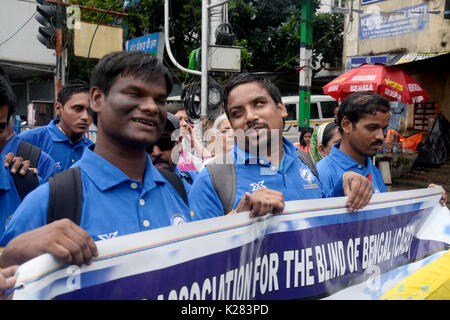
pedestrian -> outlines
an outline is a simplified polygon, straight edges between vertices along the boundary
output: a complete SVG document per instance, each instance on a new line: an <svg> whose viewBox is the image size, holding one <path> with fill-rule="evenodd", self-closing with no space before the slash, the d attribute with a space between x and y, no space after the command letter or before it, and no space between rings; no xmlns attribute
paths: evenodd
<svg viewBox="0 0 450 320"><path fill-rule="evenodd" d="M387 99L373 92L357 92L350 95L344 100L339 109L338 118L338 124L341 135L341 142L333 146L329 155L317 163L317 167L320 179L326 196L331 197L335 197L344 196L344 192L342 180L342 175L350 171L356 172L366 177L373 183L373 193L387 192L381 173L377 167L373 165L370 158L376 155L382 147L384 140L384 131L388 127L390 119L390 105ZM446 193L443 189L441 204L445 205L446 201ZM428 187L436 187L434 183Z"/></svg>
<svg viewBox="0 0 450 320"><path fill-rule="evenodd" d="M338 128L337 123L333 122L327 122L315 128L312 137L310 141L309 154L311 158L316 164L322 159L329 154L334 144L339 143L340 141L340 134Z"/></svg>
<svg viewBox="0 0 450 320"><path fill-rule="evenodd" d="M212 164L208 164L206 169L202 170L195 180L189 195L189 201L194 213L193 219L196 220L225 215L232 212L250 211L250 216L258 216L271 212L276 213L283 210L285 201L319 198L323 197L320 183L306 163L300 159L296 147L287 139L282 136L287 110L281 100L281 96L277 88L268 80L260 76L243 73L230 80L225 90L225 110L235 133L236 141L233 149L230 153L233 163L229 166L225 164L218 164L217 168L232 167L227 175L211 177ZM342 177L350 190L348 202L349 210L356 210L367 204L371 195L371 186L367 179L357 174L351 173ZM217 191L218 184L224 186L227 191L236 190L231 199L231 206Z"/></svg>
<svg viewBox="0 0 450 320"><path fill-rule="evenodd" d="M6 246L0 258L0 266L19 264L42 253L50 252L65 263L86 264L97 254L95 241L187 222L190 218L190 209L179 195L153 165L146 151L146 147L158 139L166 122L166 99L172 88L172 79L166 67L154 56L145 52L133 52L122 51L109 54L100 59L92 73L90 95L91 107L96 116L98 132L97 143L86 150L81 158L70 170L77 173L78 167L81 176L82 196L80 226L67 219L59 219L47 225L50 189L49 183L44 184L29 194L16 211L0 243ZM58 217L64 216L64 212L57 212Z"/></svg>
<svg viewBox="0 0 450 320"><path fill-rule="evenodd" d="M58 94L57 101L55 104L55 108L58 119L53 120L47 125L22 132L18 137L40 148L47 153L54 159L56 167L56 172L60 172L70 167L80 159L85 149L94 143L85 136L89 128L91 121L88 115L89 103L89 84L80 80L73 80L64 85Z"/></svg>
<svg viewBox="0 0 450 320"><path fill-rule="evenodd" d="M167 119L165 127L159 139L147 147L147 153L149 154L153 164L158 169L163 169L175 173L181 180L184 186L185 191L189 192L192 184L198 172L196 171L191 171L187 170L182 172L177 165L180 155L181 148L179 148L181 141L181 137L179 136L180 122L178 118L167 111Z"/></svg>
<svg viewBox="0 0 450 320"><path fill-rule="evenodd" d="M174 114L180 121L180 131L182 146L179 160L177 164L181 171L198 171L201 167L203 161L212 157L212 155L197 138L195 132L193 123L190 120L183 105L180 103L169 103L167 106L167 112Z"/></svg>
<svg viewBox="0 0 450 320"><path fill-rule="evenodd" d="M308 153L309 152L310 142L312 135L314 129L310 127L300 127L299 130L300 134L299 135L299 141L296 145L298 148L306 153Z"/></svg>
<svg viewBox="0 0 450 320"><path fill-rule="evenodd" d="M202 170L208 163L222 161L222 163L226 163L225 155L233 149L234 143L234 133L229 120L225 113L215 119L212 127L208 131L208 137L209 141L208 149L211 153L213 157L204 161L201 168Z"/></svg>

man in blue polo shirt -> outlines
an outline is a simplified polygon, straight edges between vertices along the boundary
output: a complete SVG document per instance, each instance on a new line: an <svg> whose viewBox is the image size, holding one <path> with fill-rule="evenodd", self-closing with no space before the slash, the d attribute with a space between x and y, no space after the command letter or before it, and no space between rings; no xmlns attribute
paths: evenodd
<svg viewBox="0 0 450 320"><path fill-rule="evenodd" d="M373 193L388 192L381 174L377 167L372 164L370 157L374 156L382 147L384 140L384 130L388 127L390 118L390 108L389 101L385 98L372 92L356 92L347 97L341 105L338 114L338 120L339 130L341 134L341 143L334 145L329 155L317 163L317 167L320 179L322 183L324 192L327 197L333 197L344 196L342 177L343 173L351 171L356 172L366 177L373 183ZM443 189L441 204L446 202L446 193ZM432 184L428 187L436 187L437 185Z"/></svg>
<svg viewBox="0 0 450 320"><path fill-rule="evenodd" d="M74 80L64 85L58 94L57 101L55 105L55 109L59 119L52 120L48 125L23 132L19 135L20 138L40 148L54 159L56 167L56 171L60 172L70 167L80 159L85 149L94 143L84 136L89 128L91 121L88 114L89 104L89 84L79 80Z"/></svg>
<svg viewBox="0 0 450 320"><path fill-rule="evenodd" d="M257 216L272 212L281 212L284 208L284 201L320 198L324 197L320 183L306 164L299 157L295 146L288 140L281 136L287 112L278 90L271 82L264 78L248 74L240 74L231 80L225 90L225 109L236 136L234 150L227 154L227 159L231 160L236 177L235 186L236 190L232 212L250 211L250 216ZM189 201L194 213L194 220L203 219L228 214L213 185L211 175L207 166L199 174L195 180L189 195ZM351 173L343 177L349 191L349 200L347 204L350 210L356 210L367 204L370 198L371 186L367 179L357 174ZM219 183L227 185L228 189L233 189L231 177L222 177Z"/></svg>
<svg viewBox="0 0 450 320"><path fill-rule="evenodd" d="M58 220L46 225L49 193L49 183L42 185L28 195L15 212L0 243L6 246L0 258L0 267L21 263L39 254L50 252L65 262L78 264L87 263L97 254L95 241L177 224L184 223L190 220L190 210L182 199L153 165L146 151L147 146L158 139L164 127L166 119L165 103L173 84L170 74L160 61L150 54L143 52L131 52L121 51L106 55L98 63L92 72L90 96L92 110L96 113L98 133L96 145L87 149L80 160L75 166L80 166L83 196L80 227L67 219Z"/></svg>

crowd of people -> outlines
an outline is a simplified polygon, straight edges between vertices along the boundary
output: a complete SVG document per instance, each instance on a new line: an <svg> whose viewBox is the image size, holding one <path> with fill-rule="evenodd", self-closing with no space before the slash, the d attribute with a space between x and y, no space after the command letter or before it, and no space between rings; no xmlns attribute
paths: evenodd
<svg viewBox="0 0 450 320"><path fill-rule="evenodd" d="M99 60L92 73L89 85L80 81L72 81L65 85L58 95L55 107L58 118L46 126L29 130L18 135L11 129L11 118L15 111L16 99L6 76L0 75L0 151L6 165L0 166L0 245L4 248L0 260L0 287L5 290L14 286L14 273L19 265L43 253L50 253L66 264L89 264L98 253L95 241L207 218L248 211L251 217L282 212L286 201L330 197L347 196L348 212L355 212L367 205L373 193L386 191L381 175L370 159L382 145L383 133L389 123L389 103L385 98L370 92L354 93L341 104L336 122L323 124L310 133L310 142L298 148L282 135L287 111L276 85L261 76L243 73L231 78L224 90L224 114L215 121L210 145L205 147L195 136L193 128L182 105L166 103L173 86L171 74L160 61L146 52L112 52ZM25 176L30 170L37 174L38 185L21 200L15 182L16 176ZM20 140L39 148L39 160L35 166L27 159L16 154ZM95 144L84 136L92 122L96 123L97 135ZM58 203L74 204L74 216L62 209ZM446 205L446 194L443 189L441 204Z"/></svg>

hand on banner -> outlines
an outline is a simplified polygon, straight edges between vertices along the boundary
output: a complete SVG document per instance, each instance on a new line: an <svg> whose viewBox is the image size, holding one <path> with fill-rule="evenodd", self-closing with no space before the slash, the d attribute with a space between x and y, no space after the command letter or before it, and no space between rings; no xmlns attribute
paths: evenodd
<svg viewBox="0 0 450 320"><path fill-rule="evenodd" d="M34 172L33 173L37 175L39 171L35 168L30 168L30 164L31 164L29 160L25 160L21 157L15 157L15 155L14 154L10 152L4 156L4 162L5 168L7 168L11 167L10 171L13 175L14 174L18 171L20 175L25 175L29 169L30 170Z"/></svg>
<svg viewBox="0 0 450 320"><path fill-rule="evenodd" d="M431 183L431 184L428 185L428 188L440 187L442 190L442 196L440 200L440 203L442 207L446 206L447 200L447 193L445 189L442 186Z"/></svg>
<svg viewBox="0 0 450 320"><path fill-rule="evenodd" d="M235 212L250 211L250 217L262 216L266 214L271 212L275 214L283 211L284 207L284 198L282 193L278 191L266 188L260 188L250 195L247 191L241 199L237 207Z"/></svg>
<svg viewBox="0 0 450 320"><path fill-rule="evenodd" d="M83 264L90 264L92 258L98 255L97 247L89 234L83 229L68 219L63 219L51 223L39 228L29 231L18 236L11 240L5 248L0 258L1 259L0 266L10 266L16 264L21 264L44 253L49 253L60 259L67 264L75 264L80 266Z"/></svg>
<svg viewBox="0 0 450 320"><path fill-rule="evenodd" d="M11 294L7 294L8 291L14 287L16 280L15 273L19 265L15 265L10 267L0 270L0 300L7 300L11 299L12 295ZM7 295L5 296L6 293Z"/></svg>
<svg viewBox="0 0 450 320"><path fill-rule="evenodd" d="M372 184L368 179L361 175L355 172L349 171L343 174L343 189L345 194L348 198L346 204L350 212L355 212L360 209L366 206L369 202L372 196L373 192L373 188Z"/></svg>

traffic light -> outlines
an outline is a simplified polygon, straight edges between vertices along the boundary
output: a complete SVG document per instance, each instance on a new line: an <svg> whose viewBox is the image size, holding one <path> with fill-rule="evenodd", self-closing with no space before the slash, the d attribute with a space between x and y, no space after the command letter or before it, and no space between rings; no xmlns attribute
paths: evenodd
<svg viewBox="0 0 450 320"><path fill-rule="evenodd" d="M57 11L56 6L49 4L48 6L45 0L36 0L39 4L36 8L37 13L35 17L38 22L42 25L38 30L37 39L45 46L50 49L55 49L55 38L57 23Z"/></svg>

